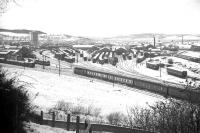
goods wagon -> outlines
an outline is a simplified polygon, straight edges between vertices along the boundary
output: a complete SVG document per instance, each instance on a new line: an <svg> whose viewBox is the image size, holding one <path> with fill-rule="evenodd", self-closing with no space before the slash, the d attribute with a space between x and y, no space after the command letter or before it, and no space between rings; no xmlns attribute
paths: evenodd
<svg viewBox="0 0 200 133"><path fill-rule="evenodd" d="M147 63L146 61L146 67L151 69L158 70L159 68L159 63L152 62L148 61Z"/></svg>
<svg viewBox="0 0 200 133"><path fill-rule="evenodd" d="M143 56L139 56L138 58L137 56L136 62L139 63L140 63L145 60L145 57Z"/></svg>
<svg viewBox="0 0 200 133"><path fill-rule="evenodd" d="M64 61L71 63L74 63L75 62L75 58L67 57L68 56L64 57Z"/></svg>
<svg viewBox="0 0 200 133"><path fill-rule="evenodd" d="M45 61L37 59L35 60L35 64L43 65L48 66L50 66L50 61Z"/></svg>
<svg viewBox="0 0 200 133"><path fill-rule="evenodd" d="M131 60L132 58L133 57L129 55L128 57L127 55L128 60Z"/></svg>
<svg viewBox="0 0 200 133"><path fill-rule="evenodd" d="M4 58L3 60L1 57L0 62L0 63L4 63L9 64L21 66L34 68L35 66L35 62L31 61L33 62L28 62L13 60L9 60Z"/></svg>
<svg viewBox="0 0 200 133"><path fill-rule="evenodd" d="M96 63L101 53L95 53L97 54L93 57L92 62L95 63Z"/></svg>
<svg viewBox="0 0 200 133"><path fill-rule="evenodd" d="M174 67L167 67L167 70L168 74L172 75L183 78L187 77L187 72L188 71L184 70Z"/></svg>
<svg viewBox="0 0 200 133"><path fill-rule="evenodd" d="M122 56L124 61L125 59L126 61L126 55L124 53Z"/></svg>
<svg viewBox="0 0 200 133"><path fill-rule="evenodd" d="M83 57L84 61L87 61L87 57Z"/></svg>
<svg viewBox="0 0 200 133"><path fill-rule="evenodd" d="M55 56L53 56L57 59L64 60L65 54L63 53L55 53Z"/></svg>
<svg viewBox="0 0 200 133"><path fill-rule="evenodd" d="M99 64L103 64L102 65L104 64L104 60L103 57L105 53L106 52L102 52L100 56L99 57L99 61L98 59Z"/></svg>

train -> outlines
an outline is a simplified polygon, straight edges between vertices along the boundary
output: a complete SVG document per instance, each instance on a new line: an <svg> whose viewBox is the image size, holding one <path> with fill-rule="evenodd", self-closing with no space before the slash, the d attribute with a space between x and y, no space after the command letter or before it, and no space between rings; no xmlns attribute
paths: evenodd
<svg viewBox="0 0 200 133"><path fill-rule="evenodd" d="M97 53L93 56L92 61L94 63L96 63L101 53L99 52Z"/></svg>
<svg viewBox="0 0 200 133"><path fill-rule="evenodd" d="M159 63L153 62L148 61L147 63L146 61L146 67L151 69L158 70L159 68Z"/></svg>
<svg viewBox="0 0 200 133"><path fill-rule="evenodd" d="M187 71L185 70L174 67L167 67L167 73L171 75L183 78L186 78L187 76Z"/></svg>
<svg viewBox="0 0 200 133"><path fill-rule="evenodd" d="M34 61L28 62L20 61L16 60L12 60L4 58L0 58L0 63L3 63L8 64L21 66L33 68L35 67L35 62Z"/></svg>
<svg viewBox="0 0 200 133"><path fill-rule="evenodd" d="M74 63L75 62L75 58L70 57L66 56L65 56L63 60L70 63Z"/></svg>
<svg viewBox="0 0 200 133"><path fill-rule="evenodd" d="M136 60L137 63L140 63L145 60L145 57L143 56L138 56Z"/></svg>
<svg viewBox="0 0 200 133"><path fill-rule="evenodd" d="M79 75L102 80L107 81L113 83L117 83L143 90L148 91L161 95L165 97L170 97L183 100L190 100L190 102L196 103L200 102L200 92L196 91L186 90L188 89L181 88L177 86L172 85L166 82L161 81L157 82L152 81L147 79L147 80L140 78L137 75L136 77L124 75L118 75L112 72L108 72L101 70L95 70L87 68L77 66L75 67L74 68L74 73Z"/></svg>
<svg viewBox="0 0 200 133"><path fill-rule="evenodd" d="M50 66L50 61L45 61L37 59L35 60L35 64L43 65L46 66Z"/></svg>

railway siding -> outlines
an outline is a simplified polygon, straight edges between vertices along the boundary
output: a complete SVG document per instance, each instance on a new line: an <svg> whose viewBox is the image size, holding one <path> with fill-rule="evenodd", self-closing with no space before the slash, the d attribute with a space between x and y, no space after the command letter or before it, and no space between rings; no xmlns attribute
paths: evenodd
<svg viewBox="0 0 200 133"><path fill-rule="evenodd" d="M122 76L106 72L93 70L91 69L80 67L75 67L74 69L74 73L77 74L84 76L95 78L107 81L109 82L118 83L131 87L137 87L135 88L146 90L151 92L156 93L165 97L170 97L182 100L186 100L191 102L194 103L199 103L200 101L200 92L190 90L176 87L172 86L170 86L170 84L163 83L163 82L158 83L141 79L131 77L127 76Z"/></svg>

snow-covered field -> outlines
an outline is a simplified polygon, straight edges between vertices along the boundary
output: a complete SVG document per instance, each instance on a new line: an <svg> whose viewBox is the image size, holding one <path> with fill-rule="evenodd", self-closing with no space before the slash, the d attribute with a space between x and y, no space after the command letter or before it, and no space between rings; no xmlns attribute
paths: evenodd
<svg viewBox="0 0 200 133"><path fill-rule="evenodd" d="M74 75L69 76L63 75L60 76L56 74L38 71L31 69L8 68L4 68L9 70L11 75L16 74L19 76L20 81L29 83L27 87L32 97L36 94L38 94L34 100L33 98L33 103L40 106L44 110L49 108L56 104L57 101L62 100L76 104L87 106L93 105L94 107L98 107L102 109L102 114L107 114L111 112L118 111L125 113L129 107L138 106L147 106L147 102L149 104L155 103L157 101L162 100L162 97L151 93L138 90L115 84L113 84L98 80L91 81L91 79L83 77L79 77Z"/></svg>

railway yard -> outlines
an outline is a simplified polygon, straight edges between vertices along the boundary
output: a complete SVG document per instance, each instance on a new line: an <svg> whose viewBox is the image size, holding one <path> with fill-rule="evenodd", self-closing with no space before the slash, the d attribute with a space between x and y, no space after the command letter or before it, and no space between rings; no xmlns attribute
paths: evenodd
<svg viewBox="0 0 200 133"><path fill-rule="evenodd" d="M161 95L165 97L171 97L175 98L189 100L188 95L192 95L192 102L200 102L199 96L200 76L199 62L198 57L200 57L197 52L182 50L174 52L174 51L152 48L146 50L135 47L134 48L116 47L116 46L85 49L84 50L66 46L67 47L52 47L40 49L36 49L33 51L34 59L27 59L19 63L8 58L1 58L1 63L5 63L14 65L18 65L28 67L33 67L49 71L60 74L65 74L69 75L69 72L88 77L108 81L114 84L117 83L134 88L141 89L146 91L155 93ZM195 54L194 58L190 57L191 53ZM35 64L28 65L33 62ZM75 69L79 71L75 73Z"/></svg>

